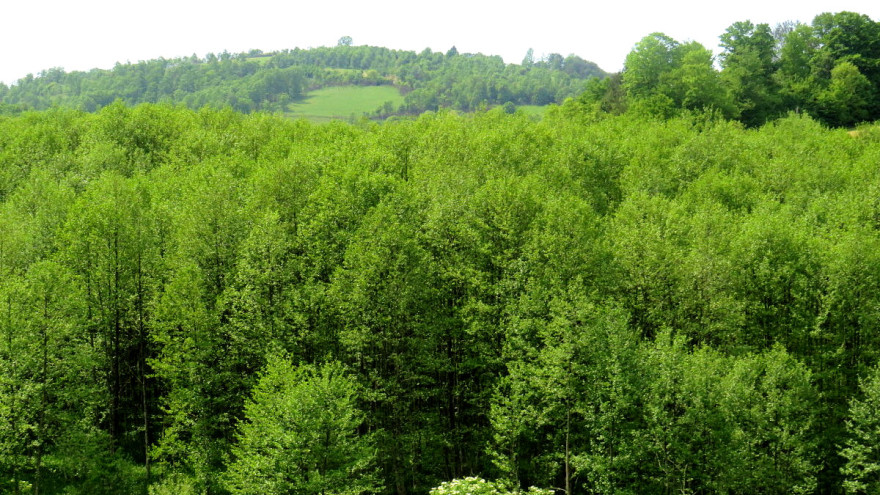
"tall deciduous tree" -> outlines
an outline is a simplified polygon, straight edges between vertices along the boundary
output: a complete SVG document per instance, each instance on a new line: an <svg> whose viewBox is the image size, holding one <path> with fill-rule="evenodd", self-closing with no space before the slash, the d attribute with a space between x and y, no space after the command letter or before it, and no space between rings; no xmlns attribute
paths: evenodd
<svg viewBox="0 0 880 495"><path fill-rule="evenodd" d="M641 99L656 98L658 94L667 98L664 77L667 73L677 66L678 62L676 55L679 43L663 33L654 33L640 40L626 57L623 75L623 85L630 97L634 99Z"/></svg>
<svg viewBox="0 0 880 495"><path fill-rule="evenodd" d="M164 464L170 464L195 477L195 485L204 490L216 490L224 455L234 438L234 424L240 417L246 395L254 383L254 374L262 366L247 342L232 337L235 332L230 320L232 302L229 291L234 282L239 243L246 234L247 211L239 206L247 202L247 191L234 177L235 166L224 159L203 162L175 181L176 187L163 190L167 203L161 209L169 212L173 224L164 265L170 270L163 288L153 299L152 339L158 347L152 365L168 393L161 401L166 414L165 429L151 455ZM258 145L251 140L247 153L259 151Z"/></svg>
<svg viewBox="0 0 880 495"><path fill-rule="evenodd" d="M0 443L3 447L3 466L11 476L12 491L18 493L19 483L25 476L32 481L34 494L47 493L58 476L67 476L71 485L96 476L96 472L84 472L83 466L96 467L86 454L95 452L94 446L104 444L101 434L93 429L99 418L101 403L100 385L93 380L94 364L98 350L90 344L88 336L83 330L84 309L82 294L72 274L64 266L52 261L40 261L31 265L26 275L17 285L18 295L4 294L2 360L2 379L4 387L0 402L0 415L4 419L0 432ZM81 455L68 447L78 442ZM49 464L54 474L49 477ZM15 286L6 285L5 290Z"/></svg>
<svg viewBox="0 0 880 495"><path fill-rule="evenodd" d="M778 71L773 75L779 87L781 103L784 109L791 111L798 111L808 108L815 82L811 74L811 60L815 54L818 43L814 36L812 27L805 24L797 24L788 32L784 36L778 51Z"/></svg>
<svg viewBox="0 0 880 495"><path fill-rule="evenodd" d="M776 72L775 40L768 24L753 25L749 20L732 24L720 38L720 44L724 51L719 57L723 68L722 78L733 95L740 119L748 125L761 125L778 112L778 89L772 76Z"/></svg>
<svg viewBox="0 0 880 495"><path fill-rule="evenodd" d="M874 367L861 383L862 397L853 399L850 404L849 418L847 422L848 437L845 444L841 449L841 454L847 461L841 471L845 477L844 486L847 493L875 493L880 487L880 367Z"/></svg>
<svg viewBox="0 0 880 495"><path fill-rule="evenodd" d="M357 495L379 491L380 487L374 475L375 448L370 434L359 434L358 430L365 418L357 405L359 395L356 383L337 362L319 366L295 365L286 357L274 355L270 357L246 406L244 420L239 428L238 441L232 450L232 460L224 477L224 485L234 494L325 494L329 493Z"/></svg>
<svg viewBox="0 0 880 495"><path fill-rule="evenodd" d="M859 70L854 64L848 61L840 61L832 68L830 83L827 88L818 94L816 98L819 116L831 124L843 126L851 126L868 118L870 101L874 92L870 81Z"/></svg>
<svg viewBox="0 0 880 495"><path fill-rule="evenodd" d="M729 96L721 86L717 71L714 68L711 52L698 43L692 42L682 44L661 33L655 33L642 39L627 56L623 73L623 86L634 103L634 108L653 114L667 116L682 108L698 110L711 109L720 111L726 115L732 115L734 110Z"/></svg>
<svg viewBox="0 0 880 495"><path fill-rule="evenodd" d="M136 179L128 179L114 172L104 174L88 188L73 208L63 235L68 242L62 255L85 285L86 325L93 338L103 349L103 363L109 397L105 419L107 428L117 447L128 449L136 438L143 461L149 448L150 412L148 405L150 392L149 368L147 363L149 340L147 318L147 305L152 296L157 252L151 222L148 190ZM133 434L139 430L144 436Z"/></svg>

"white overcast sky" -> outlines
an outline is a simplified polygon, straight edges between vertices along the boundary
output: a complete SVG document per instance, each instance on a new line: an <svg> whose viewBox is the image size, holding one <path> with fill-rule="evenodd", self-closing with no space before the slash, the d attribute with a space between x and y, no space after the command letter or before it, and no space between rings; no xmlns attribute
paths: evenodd
<svg viewBox="0 0 880 495"><path fill-rule="evenodd" d="M428 48L444 52L454 45L461 52L501 55L507 63L519 63L530 47L537 57L548 53L575 54L595 62L606 71L619 71L628 52L643 37L658 30L680 41L696 40L717 53L718 36L733 22L744 20L774 25L787 20L811 21L818 13L850 10L880 21L880 0L801 0L793 3L776 0L739 0L711 2L705 0L627 1L542 0L537 2L458 0L435 2L412 0L209 1L197 0L7 0L0 4L0 81L10 84L27 74L59 66L68 71L110 67L119 62L219 53L225 50L235 53L257 48L266 51L298 47L333 46L341 36L352 36L355 45L372 45L418 51Z"/></svg>

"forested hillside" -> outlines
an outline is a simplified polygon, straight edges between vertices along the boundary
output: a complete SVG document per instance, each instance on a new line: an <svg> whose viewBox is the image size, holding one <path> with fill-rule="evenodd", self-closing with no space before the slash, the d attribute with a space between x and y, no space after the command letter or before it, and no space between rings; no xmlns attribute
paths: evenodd
<svg viewBox="0 0 880 495"><path fill-rule="evenodd" d="M540 122L498 110L466 116L445 112L384 124L318 126L267 115L147 104L130 108L118 102L94 114L62 109L0 118L0 491L15 493L289 493L423 493L447 480L477 474L508 490L532 485L580 493L837 493L877 490L880 322L880 133L867 127L856 137L795 114L755 130L702 113L665 120L577 113L571 106L552 111Z"/></svg>
<svg viewBox="0 0 880 495"><path fill-rule="evenodd" d="M426 49L420 53L367 46L352 46L350 37L341 38L338 46L288 50L265 54L257 50L245 53L144 61L117 65L112 69L69 73L57 68L26 76L10 87L0 84L0 114L62 106L93 112L119 99L129 105L160 102L181 103L193 109L228 106L240 112L285 112L311 90L336 85L387 85L399 90L404 100L379 102L367 115L372 118L409 115L446 108L468 112L502 105L510 112L520 105L579 104L589 111L668 118L690 111L711 112L755 128L791 112L804 113L829 126L850 127L880 118L880 24L866 15L850 12L818 14L810 24L788 21L774 25L737 21L719 35L720 54L694 41L681 42L657 31L636 42L620 73L607 75L598 66L575 55L564 56L554 53L537 60L530 49L520 64L505 64L499 56L459 53L454 46L444 54Z"/></svg>
<svg viewBox="0 0 880 495"><path fill-rule="evenodd" d="M599 67L574 55L551 54L541 60L528 59L525 65L505 64L500 57L477 54L461 54L453 47L445 54L427 49L420 53L367 46L350 46L351 39L342 39L339 46L288 50L266 54L258 50L237 54L209 54L204 58L160 59L115 65L113 69L69 72L56 68L22 78L10 87L0 84L0 102L10 110L32 109L39 110L59 105L93 112L119 99L128 104L165 102L182 103L191 108L230 106L240 112L264 111L281 112L310 89L335 85L393 85L405 94L403 105L385 104L374 109L374 115L415 114L443 107L466 111L500 105L544 105L561 102L582 92L587 79L606 75Z"/></svg>

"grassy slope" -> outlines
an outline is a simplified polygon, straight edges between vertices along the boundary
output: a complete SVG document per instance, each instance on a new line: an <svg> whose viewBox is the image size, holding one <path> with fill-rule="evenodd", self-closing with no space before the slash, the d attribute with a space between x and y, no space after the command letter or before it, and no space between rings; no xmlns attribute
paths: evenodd
<svg viewBox="0 0 880 495"><path fill-rule="evenodd" d="M331 86L309 92L304 98L289 105L289 109L286 115L292 118L302 118L315 122L326 122L338 119L347 119L353 116L359 117L365 113L371 113L387 101L391 101L395 108L403 102L403 98L396 89L390 86ZM547 108L546 106L525 105L516 107L518 110L535 117L542 117Z"/></svg>
<svg viewBox="0 0 880 495"><path fill-rule="evenodd" d="M390 86L336 86L322 88L308 93L304 98L290 105L288 115L294 118L305 118L312 121L319 122L328 121L334 119L346 119L353 115L358 117L367 112L372 112L382 105L387 101L392 101L395 107L402 103L403 99L398 90Z"/></svg>

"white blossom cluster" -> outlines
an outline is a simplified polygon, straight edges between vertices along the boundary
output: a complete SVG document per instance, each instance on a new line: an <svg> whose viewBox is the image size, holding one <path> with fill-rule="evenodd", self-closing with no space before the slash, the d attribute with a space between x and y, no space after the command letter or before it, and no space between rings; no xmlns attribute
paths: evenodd
<svg viewBox="0 0 880 495"><path fill-rule="evenodd" d="M430 491L430 495L514 495L522 493L518 490L511 492L503 489L501 483L487 481L481 478L474 476L456 479L443 483L439 486L434 488ZM533 486L528 489L527 495L552 495L553 491L549 489L538 488Z"/></svg>

